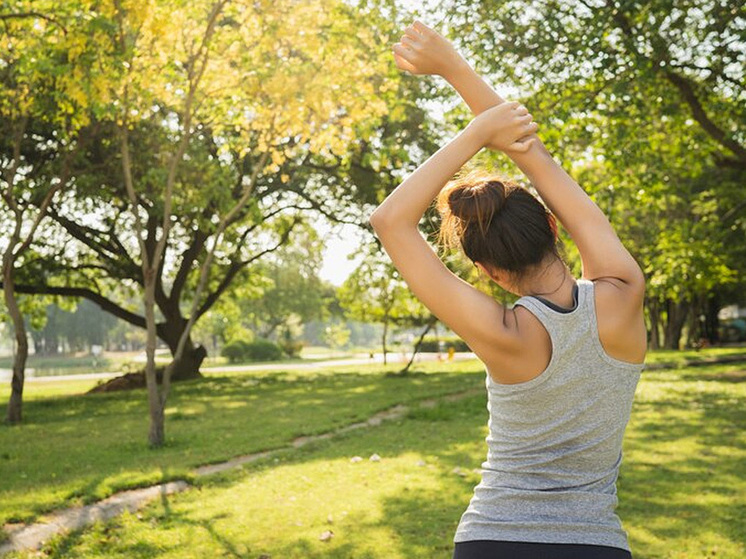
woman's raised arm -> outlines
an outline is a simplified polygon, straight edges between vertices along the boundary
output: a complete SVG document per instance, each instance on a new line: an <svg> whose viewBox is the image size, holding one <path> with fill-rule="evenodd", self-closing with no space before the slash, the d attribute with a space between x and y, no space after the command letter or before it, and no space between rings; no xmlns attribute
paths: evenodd
<svg viewBox="0 0 746 559"><path fill-rule="evenodd" d="M547 206L567 230L580 251L583 268L583 277L589 279L612 278L629 286L631 291L641 299L644 292L644 278L638 264L624 247L604 214L580 187L553 158L541 141L533 134L531 149L524 151L504 150L527 176ZM395 60L401 69L417 74L435 74L444 77L456 90L476 116L490 108L505 102L470 66L444 37L420 22L416 22L407 28L401 42L394 46Z"/></svg>
<svg viewBox="0 0 746 559"><path fill-rule="evenodd" d="M517 335L514 324L508 324L504 307L489 296L476 289L448 270L418 229L420 219L433 200L456 172L484 146L500 149L527 150L531 145L518 141L537 129L526 109L517 103L505 103L477 116L459 135L435 153L399 185L370 216L369 220L387 253L415 296L437 317L463 339L479 357L488 363L495 362L495 356L517 347Z"/></svg>

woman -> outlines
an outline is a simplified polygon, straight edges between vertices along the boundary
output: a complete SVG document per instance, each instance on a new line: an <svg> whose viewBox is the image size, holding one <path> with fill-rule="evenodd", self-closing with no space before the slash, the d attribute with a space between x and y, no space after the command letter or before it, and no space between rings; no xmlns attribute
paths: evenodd
<svg viewBox="0 0 746 559"><path fill-rule="evenodd" d="M621 243L603 213L551 157L535 133L538 128L523 105L506 102L479 77L442 36L416 21L393 48L398 67L413 74L439 74L451 83L476 115L466 128L399 185L369 218L385 249L414 294L468 344L485 365L490 414L487 459L482 466L482 477L455 533L454 559L537 558L608 559L631 558L627 535L614 511L617 504L616 481L622 457L622 440L647 349L642 309L645 284L640 268ZM418 231L418 222L436 195L442 218L441 239L458 242L475 265L503 288L521 297L508 309L450 272ZM469 177L447 183L482 147L503 151L523 170L548 209L526 190L493 177ZM556 215L578 246L582 261L582 278L574 279L557 252Z"/></svg>

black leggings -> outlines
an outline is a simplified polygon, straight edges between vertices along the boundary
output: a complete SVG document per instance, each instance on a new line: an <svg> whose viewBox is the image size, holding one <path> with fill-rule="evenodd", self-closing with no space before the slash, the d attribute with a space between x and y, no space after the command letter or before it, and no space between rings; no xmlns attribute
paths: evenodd
<svg viewBox="0 0 746 559"><path fill-rule="evenodd" d="M616 547L582 544L546 543L534 543L505 541L475 540L476 541L459 542L455 544L453 559L632 559L631 553L627 550Z"/></svg>

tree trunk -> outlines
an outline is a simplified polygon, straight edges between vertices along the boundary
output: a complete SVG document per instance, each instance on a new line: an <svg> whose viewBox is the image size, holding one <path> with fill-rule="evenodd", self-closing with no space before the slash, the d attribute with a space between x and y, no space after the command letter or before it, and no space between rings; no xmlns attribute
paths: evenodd
<svg viewBox="0 0 746 559"><path fill-rule="evenodd" d="M203 377L198 370L207 355L205 347L200 344L195 345L189 336L186 342L182 357L178 361L173 364L171 380L185 380ZM178 317L161 324L159 328L159 337L167 344L172 355L176 353L179 340L188 321L180 317Z"/></svg>
<svg viewBox="0 0 746 559"><path fill-rule="evenodd" d="M49 305L47 308L47 323L43 331L44 339L44 355L57 355L59 352L59 335L58 312L58 308L54 305Z"/></svg>
<svg viewBox="0 0 746 559"><path fill-rule="evenodd" d="M692 302L690 309L688 320L689 325L687 339L687 346L693 348L700 349L702 340L704 337L704 325L700 318L704 312L704 304L703 297L697 296Z"/></svg>
<svg viewBox="0 0 746 559"><path fill-rule="evenodd" d="M652 350L660 349L660 316L659 303L657 299L647 299L647 305L650 322L649 339L649 348Z"/></svg>
<svg viewBox="0 0 746 559"><path fill-rule="evenodd" d="M399 373L403 375L407 373L412 364L425 336L428 334L433 327L436 321L435 316L427 322L426 326L422 332L415 345L413 349L412 356L407 364Z"/></svg>
<svg viewBox="0 0 746 559"><path fill-rule="evenodd" d="M155 352L157 341L155 315L155 298L154 294L155 286L155 271L151 268L145 271L144 277L145 291L144 302L147 331L145 376L148 396L150 423L148 440L151 447L159 447L163 445L165 438L163 403L161 399L156 377Z"/></svg>
<svg viewBox="0 0 746 559"><path fill-rule="evenodd" d="M388 321L384 321L383 326L382 344L383 352L383 362L385 366L387 363L387 346L386 346L388 327Z"/></svg>
<svg viewBox="0 0 746 559"><path fill-rule="evenodd" d="M680 341L682 330L688 316L690 307L690 303L685 300L677 302L667 298L666 303L667 316L664 331L664 347L667 349L680 349Z"/></svg>
<svg viewBox="0 0 746 559"><path fill-rule="evenodd" d="M30 333L34 346L35 353L37 356L45 354L45 350L43 332L37 332L32 329Z"/></svg>
<svg viewBox="0 0 746 559"><path fill-rule="evenodd" d="M16 350L13 365L13 375L11 381L11 390L6 417L6 423L15 424L22 422L22 410L25 367L28 354L28 343L24 321L16 300L14 289L13 266L14 265L12 251L15 243L11 242L4 256L3 267L3 286L5 303L14 325L16 344Z"/></svg>
<svg viewBox="0 0 746 559"><path fill-rule="evenodd" d="M719 334L719 322L718 313L720 309L720 305L719 296L717 292L707 294L705 313L705 324L704 322L705 335L711 345L715 345L720 343Z"/></svg>
<svg viewBox="0 0 746 559"><path fill-rule="evenodd" d="M148 439L150 447L158 447L162 446L165 440L165 428L164 407L159 404L154 407L150 401L150 419Z"/></svg>

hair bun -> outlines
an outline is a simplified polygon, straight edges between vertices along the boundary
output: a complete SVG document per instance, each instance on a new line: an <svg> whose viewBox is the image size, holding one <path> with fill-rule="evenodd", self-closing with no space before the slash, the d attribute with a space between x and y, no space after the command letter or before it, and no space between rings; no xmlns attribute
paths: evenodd
<svg viewBox="0 0 746 559"><path fill-rule="evenodd" d="M481 232L485 234L493 217L504 208L506 200L505 184L498 180L492 179L477 183L456 183L448 191L447 202L450 213L464 222L464 228L473 223L477 224Z"/></svg>

